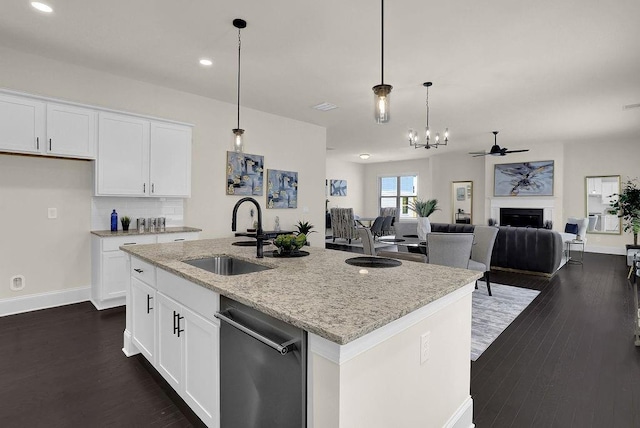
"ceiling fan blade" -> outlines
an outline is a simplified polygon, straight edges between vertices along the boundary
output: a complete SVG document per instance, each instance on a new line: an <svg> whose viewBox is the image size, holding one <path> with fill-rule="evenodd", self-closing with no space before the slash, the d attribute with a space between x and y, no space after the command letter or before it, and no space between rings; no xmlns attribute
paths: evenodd
<svg viewBox="0 0 640 428"><path fill-rule="evenodd" d="M469 154L476 155L483 155L487 153L484 151L478 151L476 152L469 152Z"/></svg>
<svg viewBox="0 0 640 428"><path fill-rule="evenodd" d="M511 153L526 152L530 150L528 149L523 149L521 150L506 150L505 153Z"/></svg>
<svg viewBox="0 0 640 428"><path fill-rule="evenodd" d="M473 154L472 158L473 157L479 157L488 155L488 153L479 153L477 154ZM471 152L470 154L472 154Z"/></svg>

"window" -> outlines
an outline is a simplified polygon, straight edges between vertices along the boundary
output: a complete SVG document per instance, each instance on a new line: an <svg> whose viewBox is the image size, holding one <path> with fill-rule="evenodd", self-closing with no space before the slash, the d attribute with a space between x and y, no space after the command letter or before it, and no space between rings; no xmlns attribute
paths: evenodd
<svg viewBox="0 0 640 428"><path fill-rule="evenodd" d="M397 220L411 219L416 218L416 214L408 208L409 202L417 198L417 176L412 175L408 176L403 176L381 177L379 187L380 191L379 198L379 208L395 207L398 214Z"/></svg>

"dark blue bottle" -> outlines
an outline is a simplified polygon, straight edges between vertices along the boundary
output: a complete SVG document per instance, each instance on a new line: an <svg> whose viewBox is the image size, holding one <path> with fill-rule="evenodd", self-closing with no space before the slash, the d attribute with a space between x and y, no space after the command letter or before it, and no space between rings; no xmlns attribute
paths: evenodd
<svg viewBox="0 0 640 428"><path fill-rule="evenodd" d="M117 231L118 227L118 215L115 208L111 214L111 231Z"/></svg>

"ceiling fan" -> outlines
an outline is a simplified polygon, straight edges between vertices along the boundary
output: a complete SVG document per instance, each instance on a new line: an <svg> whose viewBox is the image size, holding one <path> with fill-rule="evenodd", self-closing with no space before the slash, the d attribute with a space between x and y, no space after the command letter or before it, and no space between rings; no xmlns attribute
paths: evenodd
<svg viewBox="0 0 640 428"><path fill-rule="evenodd" d="M484 156L488 155L497 156L504 156L509 153L525 152L530 150L529 149L515 150L509 150L505 147L506 148L501 148L497 143L497 135L499 131L493 131L494 137L494 144L491 148L489 152L481 151L483 152L468 152L475 157Z"/></svg>

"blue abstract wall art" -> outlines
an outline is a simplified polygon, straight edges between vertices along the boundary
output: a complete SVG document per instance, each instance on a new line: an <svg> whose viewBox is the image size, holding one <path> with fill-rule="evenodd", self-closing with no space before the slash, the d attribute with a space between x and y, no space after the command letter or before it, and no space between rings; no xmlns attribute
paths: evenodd
<svg viewBox="0 0 640 428"><path fill-rule="evenodd" d="M494 196L553 196L554 172L554 161L537 161L535 162L527 162L495 165L494 182Z"/></svg>
<svg viewBox="0 0 640 428"><path fill-rule="evenodd" d="M297 208L298 180L298 173L289 171L275 170L267 169L267 208Z"/></svg>
<svg viewBox="0 0 640 428"><path fill-rule="evenodd" d="M259 196L263 195L264 156L256 155L227 151L227 165L226 172L227 176L226 195L252 196Z"/></svg>
<svg viewBox="0 0 640 428"><path fill-rule="evenodd" d="M330 196L347 196L347 181L345 180L332 180L334 179L330 180Z"/></svg>

